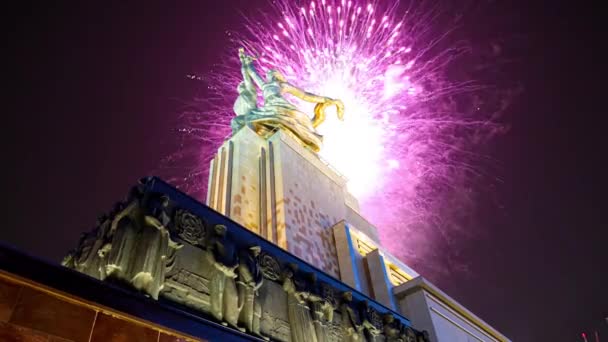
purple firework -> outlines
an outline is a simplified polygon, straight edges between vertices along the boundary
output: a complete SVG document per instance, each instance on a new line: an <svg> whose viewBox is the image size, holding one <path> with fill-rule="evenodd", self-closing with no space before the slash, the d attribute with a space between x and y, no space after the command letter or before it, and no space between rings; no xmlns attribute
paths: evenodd
<svg viewBox="0 0 608 342"><path fill-rule="evenodd" d="M346 112L343 123L330 114L326 122L318 128L325 142L319 155L348 179L349 190L360 200L364 214L378 227L386 247L409 261L425 257L420 242L431 236L440 236L446 240L455 211L466 210L470 200L469 181L477 175L475 146L489 137L499 128L493 121L493 114L479 111L475 100L482 87L472 80L452 80L447 73L451 64L469 50L467 44L449 42L454 26L437 31L436 26L444 13L439 7L422 4L407 6L398 2L327 0L305 2L278 0L272 2L270 11L246 17L243 30L230 34L232 45L225 63L212 74L203 77L210 84L205 98L183 113L184 144L179 154L197 156L182 183L190 193L205 193L207 182L208 163L219 146L230 134L231 110L240 76L236 49L243 45L250 54L258 56L257 64L260 71L271 68L280 70L289 81L311 92L340 99L345 103ZM313 108L300 104L311 113Z"/></svg>

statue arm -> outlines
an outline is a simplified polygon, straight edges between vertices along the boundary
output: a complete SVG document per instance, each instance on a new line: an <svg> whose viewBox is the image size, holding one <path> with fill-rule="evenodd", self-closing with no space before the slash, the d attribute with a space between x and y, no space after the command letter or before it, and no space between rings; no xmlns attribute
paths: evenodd
<svg viewBox="0 0 608 342"><path fill-rule="evenodd" d="M253 80L256 85L261 89L264 82L260 75L259 75L255 69L255 67L250 63L246 63L248 64L243 64L242 68L242 72L244 76L245 81L252 80ZM248 87L251 82L252 81L250 81L249 82Z"/></svg>
<svg viewBox="0 0 608 342"><path fill-rule="evenodd" d="M309 301L315 302L319 302L323 300L321 297L316 295L312 293L309 293L308 298Z"/></svg>
<svg viewBox="0 0 608 342"><path fill-rule="evenodd" d="M305 91L301 89L286 82L284 82L281 84L283 91L284 91L302 100L313 103L323 103L328 102L334 100L327 97L316 95Z"/></svg>
<svg viewBox="0 0 608 342"><path fill-rule="evenodd" d="M254 59L254 57L246 55L244 48L240 48L238 51L240 60L242 65L241 70L245 83L252 79L260 89L264 83L263 79L261 77L257 72L254 67L252 63ZM247 86L251 85L248 82Z"/></svg>
<svg viewBox="0 0 608 342"><path fill-rule="evenodd" d="M305 91L286 82L285 81L282 85L283 90L307 102L317 103L314 109L314 116L312 119L312 126L315 128L325 121L325 108L334 104L336 107L338 118L343 121L344 113L344 106L343 101L313 94Z"/></svg>
<svg viewBox="0 0 608 342"><path fill-rule="evenodd" d="M255 88L252 79L245 66L243 65L241 68L242 78L243 76L243 82L244 82L247 89L251 90L255 90Z"/></svg>

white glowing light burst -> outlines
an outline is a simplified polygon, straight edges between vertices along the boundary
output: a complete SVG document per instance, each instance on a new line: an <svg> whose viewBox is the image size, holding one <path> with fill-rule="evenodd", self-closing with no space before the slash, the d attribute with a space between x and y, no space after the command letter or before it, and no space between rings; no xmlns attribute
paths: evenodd
<svg viewBox="0 0 608 342"><path fill-rule="evenodd" d="M397 116L410 102L415 103L417 94L415 86L410 80L413 74L409 72L415 64L415 56L406 36L402 19L395 19L397 3L392 3L390 7L381 8L374 2L365 4L351 1L331 1L311 2L306 5L298 7L287 1L276 3L281 16L275 27L267 27L268 19L261 24L250 22L248 35L244 36L243 43L252 53L261 55L259 61L265 68L278 69L292 82L314 93L340 99L345 103L346 113L343 123L337 120L334 113L330 113L326 122L319 127L319 132L324 135L324 143L320 155L347 178L350 191L360 198L364 198L384 187L385 171L397 168L395 162L388 156L393 152L386 148L398 133ZM312 113L312 105L300 104Z"/></svg>

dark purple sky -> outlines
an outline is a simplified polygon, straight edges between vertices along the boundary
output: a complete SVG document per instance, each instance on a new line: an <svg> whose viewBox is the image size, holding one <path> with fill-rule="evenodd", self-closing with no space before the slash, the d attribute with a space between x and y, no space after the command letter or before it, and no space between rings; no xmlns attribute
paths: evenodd
<svg viewBox="0 0 608 342"><path fill-rule="evenodd" d="M225 30L237 28L240 13L260 7L263 2L226 0L153 3L101 2L97 7L66 2L4 11L14 19L8 23L10 63L3 63L10 76L4 91L10 104L2 113L4 222L0 238L38 256L59 260L76 242L81 231L91 229L97 215L107 210L139 177L150 174L159 166L159 161L176 147L171 131L178 105L174 98L188 99L198 88L184 76L192 72L203 73L221 56L218 50L225 46ZM608 326L602 321L608 314L608 227L605 216L608 209L605 128L604 62L603 30L598 9L567 6L556 1L536 2L520 1L484 1L484 15L466 19L466 29L476 39L499 40L503 45L510 81L524 84L524 92L514 101L504 119L512 126L508 134L495 140L488 153L501 163L497 176L504 180L480 209L477 229L486 232L476 245L460 246L469 263L470 274L433 279L439 287L515 341L576 341L581 331L598 327L602 341L608 341ZM504 209L488 204L500 202Z"/></svg>

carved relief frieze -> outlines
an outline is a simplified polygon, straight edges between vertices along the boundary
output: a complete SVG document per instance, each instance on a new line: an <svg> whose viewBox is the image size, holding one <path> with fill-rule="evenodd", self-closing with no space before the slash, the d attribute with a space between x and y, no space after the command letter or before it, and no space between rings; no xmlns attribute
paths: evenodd
<svg viewBox="0 0 608 342"><path fill-rule="evenodd" d="M64 265L102 280L118 280L120 284L142 292L155 299L159 296L199 311L207 317L232 328L266 340L327 342L334 341L417 341L427 337L405 326L391 313L381 313L364 300L353 298L353 293L340 291L330 284L331 280L317 281L316 271L308 273L299 270L297 265L280 259L272 248L263 249L255 244L256 240L236 241L239 225L208 224L205 219L179 206L164 194L146 192L140 187L129 196L129 202L116 205L110 214L102 219L94 231L83 235L76 249L65 258Z"/></svg>

